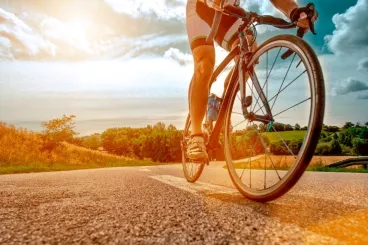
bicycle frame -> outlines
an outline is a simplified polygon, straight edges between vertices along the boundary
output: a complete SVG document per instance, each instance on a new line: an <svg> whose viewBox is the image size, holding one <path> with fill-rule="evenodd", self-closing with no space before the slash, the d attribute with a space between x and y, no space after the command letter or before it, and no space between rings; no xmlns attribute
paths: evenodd
<svg viewBox="0 0 368 245"><path fill-rule="evenodd" d="M250 50L249 43L244 30L248 29L250 22L246 23L244 22L239 28L239 43L237 47L233 49L217 68L213 73L210 82L210 86L216 80L223 68L227 66L232 61L231 57L233 57L236 52L236 62L229 82L221 97L222 101L217 119L210 135L207 146L207 150L210 155L218 147L219 137L224 121L227 109L229 105L231 93L238 82L239 84L241 95L241 101L244 118L245 119L267 123L273 122L271 111L266 97L263 92L262 88L254 71L253 67L249 67L248 65L253 53ZM245 74L248 73L259 96L263 104L266 111L266 115L257 115L248 112L247 108L246 93L246 83Z"/></svg>

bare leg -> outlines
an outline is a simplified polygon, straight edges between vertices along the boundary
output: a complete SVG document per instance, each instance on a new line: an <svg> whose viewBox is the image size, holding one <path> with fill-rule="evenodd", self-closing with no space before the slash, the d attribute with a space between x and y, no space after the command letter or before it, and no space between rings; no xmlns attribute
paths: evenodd
<svg viewBox="0 0 368 245"><path fill-rule="evenodd" d="M213 46L208 45L204 45L198 47L193 50L194 64L194 74L190 85L189 92L189 107L191 119L192 127L192 135L202 133L202 123L206 110L207 103L209 92L209 82L214 68L215 58L215 51Z"/></svg>

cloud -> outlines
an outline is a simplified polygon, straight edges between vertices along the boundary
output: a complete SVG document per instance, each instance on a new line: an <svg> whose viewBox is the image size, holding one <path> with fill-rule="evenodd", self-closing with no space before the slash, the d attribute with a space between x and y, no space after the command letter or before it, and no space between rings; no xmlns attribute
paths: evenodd
<svg viewBox="0 0 368 245"><path fill-rule="evenodd" d="M191 54L181 52L179 49L174 48L170 48L164 53L164 57L167 58L171 59L177 62L181 65L185 65L192 64L193 62L193 58Z"/></svg>
<svg viewBox="0 0 368 245"><path fill-rule="evenodd" d="M336 95L342 95L360 91L368 90L368 84L354 79L350 77L348 79L341 84L333 89L333 93Z"/></svg>
<svg viewBox="0 0 368 245"><path fill-rule="evenodd" d="M330 51L336 54L345 54L353 52L368 52L368 25L366 24L368 21L368 0L358 0L356 5L347 9L345 13L341 14L335 14L332 19L336 29L333 31L332 35L325 36L325 41Z"/></svg>
<svg viewBox="0 0 368 245"><path fill-rule="evenodd" d="M361 59L358 64L358 71L368 71L368 57Z"/></svg>
<svg viewBox="0 0 368 245"><path fill-rule="evenodd" d="M117 0L105 0L105 2L113 8L116 12L126 14L131 16L135 18L156 18L166 20L170 20L174 19L179 20L185 20L185 10L186 0L158 0L154 1L140 0L123 0L125 1Z"/></svg>
<svg viewBox="0 0 368 245"><path fill-rule="evenodd" d="M46 40L42 37L34 32L33 28L28 25L12 13L7 12L0 8L0 37L3 39L0 43L0 50L6 50L6 54L1 58L8 57L17 57L34 56L41 55L46 53L52 56L55 54L55 45Z"/></svg>
<svg viewBox="0 0 368 245"><path fill-rule="evenodd" d="M368 100L368 94L361 94L363 95L359 95L358 94L357 99L362 100Z"/></svg>
<svg viewBox="0 0 368 245"><path fill-rule="evenodd" d="M151 55L160 56L171 47L187 52L190 50L185 31L185 25L183 20L162 20L156 19L148 20L143 17L138 20L123 14L117 14L111 17L125 23L124 28L112 29L105 25L100 23L95 23L93 19L89 19L73 21L62 20L48 15L35 12L23 12L18 15L8 12L0 8L0 60L72 60L105 59L127 58ZM178 1L168 0L168 5L177 3ZM133 32L132 25L135 29Z"/></svg>

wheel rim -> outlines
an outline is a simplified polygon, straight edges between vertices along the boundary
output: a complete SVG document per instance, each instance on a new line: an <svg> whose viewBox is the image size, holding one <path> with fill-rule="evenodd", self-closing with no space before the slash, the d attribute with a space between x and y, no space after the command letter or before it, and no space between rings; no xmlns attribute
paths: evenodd
<svg viewBox="0 0 368 245"><path fill-rule="evenodd" d="M263 197L274 193L285 185L292 175L307 158L306 150L313 134L315 110L314 103L315 98L314 94L315 88L311 66L308 62L308 58L300 48L291 42L284 40L278 40L265 45L255 53L250 63L254 63L258 59L259 63L255 70L257 76L267 98L275 121L272 126L270 122L261 128L260 123L244 118L239 101L238 85L233 92L231 102L226 122L228 130L231 122L232 129L226 131L226 154L229 171L234 183L243 194L254 197ZM298 132L302 142L290 141L286 139L289 130L280 132L280 123L285 127L291 119L303 126L302 121L308 126L307 130ZM264 114L265 110L249 78L247 84L247 95L254 97L251 105L248 110L257 114ZM295 53L278 66L274 64L287 49L291 48ZM300 98L296 95L292 103L291 99L293 94L297 95L296 91L304 91L309 94L306 98ZM300 122L297 118L290 118L287 113L294 112L297 107L301 108L298 113ZM304 76L304 88L296 80L302 81ZM277 71L276 75L272 75L272 70ZM282 70L286 71L284 75L279 74ZM287 99L287 104L279 102ZM238 153L245 149L244 155ZM296 71L290 72L294 66ZM264 62L263 72L261 66ZM299 112L304 111L304 116ZM301 63L297 66L300 59Z"/></svg>

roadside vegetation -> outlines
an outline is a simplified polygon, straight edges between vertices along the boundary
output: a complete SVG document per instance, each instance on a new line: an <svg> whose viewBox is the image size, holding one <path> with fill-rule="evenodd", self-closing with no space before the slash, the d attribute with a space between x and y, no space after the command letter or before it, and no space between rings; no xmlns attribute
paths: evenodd
<svg viewBox="0 0 368 245"><path fill-rule="evenodd" d="M106 167L148 165L157 164L150 160L136 159L88 149L78 146L78 140L74 138L77 133L74 130L73 116L64 116L61 118L42 123L45 130L41 133L32 132L26 129L17 128L13 126L0 122L0 174L24 172L33 172L80 169Z"/></svg>
<svg viewBox="0 0 368 245"><path fill-rule="evenodd" d="M88 136L79 137L75 129L74 115L69 116L63 115L63 117L40 123L44 131L37 133L0 122L0 173L8 173L46 171L79 169L103 167L152 165L176 162L181 162L181 150L180 146L182 131L171 125L167 126L161 122L141 128L122 127L118 128L109 128L100 134L96 133ZM315 154L310 166L319 166L322 172L323 167L335 161L359 155L368 155L368 122L363 125L348 122L342 127L324 125L322 133ZM259 126L258 130L271 152L273 160L282 168L291 164L292 158L284 156L289 154L283 142L279 140L281 136L292 151L298 153L302 140L306 132L306 127L276 124L274 126L278 132L265 132L265 126ZM264 153L264 148L258 140L259 137L253 127L234 133L235 140L247 131L247 135L240 144L236 144L233 150L237 157L236 159ZM223 150L219 149L215 160L224 160ZM244 149L250 145L254 146L253 151ZM263 164L262 159L258 159L259 165Z"/></svg>

